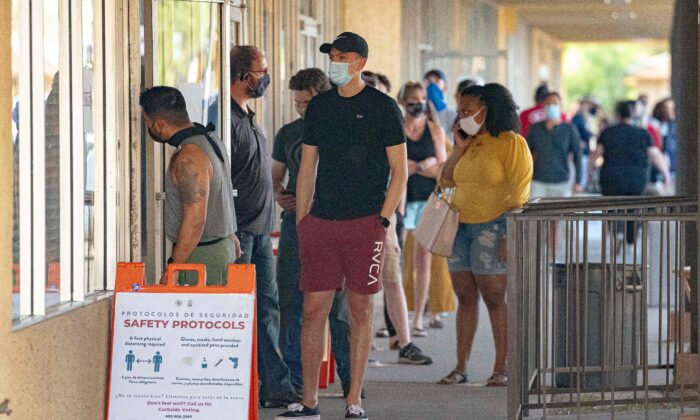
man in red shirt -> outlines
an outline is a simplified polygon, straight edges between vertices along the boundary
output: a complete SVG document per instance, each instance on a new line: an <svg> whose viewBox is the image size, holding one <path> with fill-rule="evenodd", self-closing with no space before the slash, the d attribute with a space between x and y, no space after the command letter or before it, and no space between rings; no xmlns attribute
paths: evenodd
<svg viewBox="0 0 700 420"><path fill-rule="evenodd" d="M536 89L534 98L535 102L534 106L525 110L520 115L521 127L521 136L526 137L531 126L540 122L547 120L547 116L544 107L544 102L550 92L545 82ZM562 111L561 118L562 121L567 122L567 115Z"/></svg>

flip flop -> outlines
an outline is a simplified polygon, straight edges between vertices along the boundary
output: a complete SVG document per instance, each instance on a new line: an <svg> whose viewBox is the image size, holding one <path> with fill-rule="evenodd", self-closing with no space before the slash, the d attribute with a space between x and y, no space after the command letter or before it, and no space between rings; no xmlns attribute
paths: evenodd
<svg viewBox="0 0 700 420"><path fill-rule="evenodd" d="M427 337L427 332L423 329L416 328L414 327L411 334L414 337Z"/></svg>
<svg viewBox="0 0 700 420"><path fill-rule="evenodd" d="M375 334L375 337L380 338L385 338L389 337L389 333L387 328L382 328L378 330L377 330Z"/></svg>
<svg viewBox="0 0 700 420"><path fill-rule="evenodd" d="M446 385L462 384L467 383L468 379L467 375L464 373L456 370L452 370L448 375L444 377L436 383Z"/></svg>
<svg viewBox="0 0 700 420"><path fill-rule="evenodd" d="M438 319L434 319L429 322L429 327L435 329L442 329L444 326L444 324L442 320Z"/></svg>

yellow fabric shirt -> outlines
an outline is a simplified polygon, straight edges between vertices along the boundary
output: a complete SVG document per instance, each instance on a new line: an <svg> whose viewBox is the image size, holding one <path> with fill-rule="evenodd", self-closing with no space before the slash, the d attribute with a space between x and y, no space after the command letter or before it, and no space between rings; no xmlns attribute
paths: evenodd
<svg viewBox="0 0 700 420"><path fill-rule="evenodd" d="M452 182L443 181L443 185L456 187L452 203L460 212L460 222L473 224L491 221L510 209L522 206L529 198L531 181L533 173L533 160L528 146L524 138L511 130L494 137L487 133L478 135L456 164Z"/></svg>

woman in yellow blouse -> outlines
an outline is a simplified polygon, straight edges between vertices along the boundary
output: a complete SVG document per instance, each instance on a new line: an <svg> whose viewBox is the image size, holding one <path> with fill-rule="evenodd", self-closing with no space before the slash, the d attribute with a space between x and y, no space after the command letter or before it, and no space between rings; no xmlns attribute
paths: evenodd
<svg viewBox="0 0 700 420"><path fill-rule="evenodd" d="M532 174L532 159L525 139L519 135L520 125L516 106L509 91L499 84L488 84L484 86L472 86L462 91L458 99L459 120L454 127L455 146L444 166L442 183L456 188L453 203L460 211L460 223L449 265L454 290L458 298L457 324L457 367L438 382L444 384L467 383L466 369L478 323L478 309L479 295L483 296L491 322L495 346L495 362L492 376L487 380L487 386L507 385L506 361L507 341L506 272L506 213L523 205L529 197Z"/></svg>

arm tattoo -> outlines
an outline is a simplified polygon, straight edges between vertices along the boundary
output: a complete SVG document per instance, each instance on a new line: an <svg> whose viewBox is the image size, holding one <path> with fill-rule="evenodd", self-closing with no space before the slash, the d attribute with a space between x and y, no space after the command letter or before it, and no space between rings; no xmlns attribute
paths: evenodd
<svg viewBox="0 0 700 420"><path fill-rule="evenodd" d="M196 162L189 158L185 157L176 158L173 173L181 196L182 204L186 206L194 204L208 198L207 196L206 181L200 178Z"/></svg>

